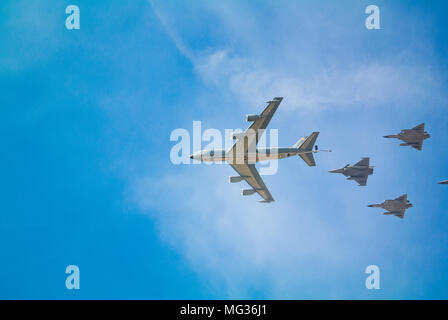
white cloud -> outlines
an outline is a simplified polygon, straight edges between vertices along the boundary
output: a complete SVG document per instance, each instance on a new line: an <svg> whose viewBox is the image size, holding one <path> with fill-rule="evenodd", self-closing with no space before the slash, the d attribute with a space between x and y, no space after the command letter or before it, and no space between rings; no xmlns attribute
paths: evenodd
<svg viewBox="0 0 448 320"><path fill-rule="evenodd" d="M216 294L238 297L245 294L247 287L258 285L266 288L272 297L278 289L283 293L286 288L308 282L306 276L313 272L310 268L320 265L344 265L350 261L350 253L346 250L348 237L344 239L340 237L340 231L314 214L315 209L303 202L292 203L280 202L268 205L258 203L254 197L249 199L241 197L238 191L226 183L225 173L219 165L206 169L188 166L194 172L175 176L166 176L156 180L152 175L137 179L132 192L133 202L137 203L143 212L150 212L160 228L162 238L181 250L191 265L206 279L210 279L212 285L223 285L227 291ZM257 284L261 279L265 279L263 284Z"/></svg>
<svg viewBox="0 0 448 320"><path fill-rule="evenodd" d="M269 99L275 96L282 96L286 98L282 107L292 110L317 111L330 107L378 106L387 103L423 103L426 97L440 96L440 89L437 85L437 78L430 67L417 56L412 61L407 50L378 58L358 58L348 47L357 45L348 41L340 42L333 39L351 39L350 35L358 35L359 30L348 30L327 21L325 16L318 16L323 22L320 29L315 27L315 34L302 35L314 25L313 19L295 11L290 14L278 8L269 13L269 30L263 18L255 19L252 12L240 4L232 2L226 5L204 5L203 11L194 11L199 16L211 16L214 20L214 26L204 26L197 22L202 28L212 27L219 31L224 40L215 45L208 45L194 50L187 45L194 40L195 34L187 34L191 25L182 24L182 19L175 19L177 10L163 10L153 5L158 17L176 46L193 64L195 71L205 84L212 85L231 92L245 104L253 105L263 99ZM400 63L399 56L408 57L408 63ZM296 34L288 29L302 31ZM171 24L167 23L167 16L171 18ZM320 42L316 42L315 37L322 38ZM327 32L334 32L329 39ZM179 36L181 29L184 39Z"/></svg>
<svg viewBox="0 0 448 320"><path fill-rule="evenodd" d="M282 70L270 70L261 65L254 65L250 59L232 58L227 51L220 50L198 60L195 66L197 72L205 82L226 87L248 104L258 103L261 98L268 99L275 96L282 96L287 98L286 108L318 111L328 107L374 106L388 102L410 101L414 99L422 100L428 92L427 88L436 85L431 73L427 68L418 67L393 66L387 64L373 63L366 66L348 67L330 71L322 70L306 79L297 74Z"/></svg>

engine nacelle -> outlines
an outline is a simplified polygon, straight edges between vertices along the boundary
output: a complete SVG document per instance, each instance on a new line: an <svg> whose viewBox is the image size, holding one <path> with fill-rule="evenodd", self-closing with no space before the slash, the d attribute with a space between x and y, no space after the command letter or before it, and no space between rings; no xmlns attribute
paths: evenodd
<svg viewBox="0 0 448 320"><path fill-rule="evenodd" d="M242 181L243 179L243 177L239 176L230 176L229 178L229 182L232 183L237 183Z"/></svg>
<svg viewBox="0 0 448 320"><path fill-rule="evenodd" d="M251 122L253 122L261 118L261 116L260 115L252 114L248 114L250 115L246 115L246 121Z"/></svg>
<svg viewBox="0 0 448 320"><path fill-rule="evenodd" d="M242 195L245 196L252 195L257 191L254 189L242 189Z"/></svg>
<svg viewBox="0 0 448 320"><path fill-rule="evenodd" d="M232 133L232 139L239 139L245 136L245 133L243 132L239 133Z"/></svg>

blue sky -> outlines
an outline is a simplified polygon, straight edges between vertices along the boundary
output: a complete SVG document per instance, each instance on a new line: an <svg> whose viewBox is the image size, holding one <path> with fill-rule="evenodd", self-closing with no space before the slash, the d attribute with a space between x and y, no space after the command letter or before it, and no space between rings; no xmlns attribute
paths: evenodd
<svg viewBox="0 0 448 320"><path fill-rule="evenodd" d="M447 29L444 14L448 8L443 1L365 1L126 1L3 1L0 7L0 97L2 150L0 236L2 255L0 266L0 298L72 299L91 298L159 299L267 298L278 299L448 299L447 279L448 257L448 189L435 183L448 178L446 143L448 118L447 101ZM279 129L279 144L288 146L313 131L321 131L317 144L334 152L316 155L317 168L308 168L300 158L280 160L278 174L263 178L277 202L268 205L258 203L256 197L240 197L241 185L229 185L230 166L174 165L170 162L170 134L176 127L191 130L193 120L202 120L202 128L233 129L246 127L245 114L261 112L265 101L277 95L285 98L269 127ZM365 189L326 171L354 162L367 155L376 169ZM398 146L398 141L385 140L381 137L423 122L432 137L424 143L423 152ZM414 207L408 210L404 220L384 216L365 205L397 197L406 192ZM65 6L76 3L81 10L81 30L65 29ZM364 9L374 3L381 9L381 30L366 30ZM366 290L364 269L373 263L381 269L381 290ZM77 264L81 271L81 290L65 289L65 266Z"/></svg>

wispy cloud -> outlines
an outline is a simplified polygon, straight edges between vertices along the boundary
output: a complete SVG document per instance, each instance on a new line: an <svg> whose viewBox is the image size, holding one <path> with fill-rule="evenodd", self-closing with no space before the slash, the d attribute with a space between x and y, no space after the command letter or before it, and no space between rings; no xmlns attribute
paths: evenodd
<svg viewBox="0 0 448 320"><path fill-rule="evenodd" d="M268 99L274 96L286 96L284 108L308 111L317 111L330 107L377 106L385 103L410 102L416 103L424 101L428 96L440 96L441 92L437 84L437 77L430 65L425 63L424 58L416 55L410 60L408 49L381 56L351 53L348 46L355 46L355 50L363 50L346 40L357 36L364 31L362 24L355 30L338 27L338 21L328 22L335 17L344 18L344 8L335 9L334 17L326 17L319 13L320 28L309 30L314 17L307 17L296 10L289 14L282 9L272 10L269 14L269 23L261 17L257 20L249 9L235 2L224 5L203 4L203 8L194 12L198 17L211 16L214 20L214 26L198 24L203 28L212 27L219 31L224 40L216 44L199 46L193 49L188 45L196 35L187 33L190 27L181 23L178 14L182 14L182 10L164 10L158 1L153 7L165 29L179 50L191 61L198 76L208 85L213 85L230 91L246 104L255 104L260 98ZM261 15L262 9L252 8L257 14ZM315 38L322 38L320 42L316 42ZM171 17L171 24L166 21ZM298 32L290 31L291 27Z"/></svg>
<svg viewBox="0 0 448 320"><path fill-rule="evenodd" d="M436 83L429 69L421 66L410 67L398 66L375 62L365 65L353 67L339 68L335 70L321 70L306 79L298 74L283 70L270 70L261 65L253 65L250 59L232 58L227 51L220 50L200 60L196 66L196 70L205 82L212 83L218 86L225 86L247 103L254 103L254 97L262 97L267 98L277 96L287 97L287 108L318 111L328 107L378 106L387 103L396 103L402 101L423 100L428 93L428 88L434 87Z"/></svg>
<svg viewBox="0 0 448 320"><path fill-rule="evenodd" d="M228 185L223 177L225 169L219 170L215 167L207 170L200 168L193 173L177 175L167 175L158 179L151 176L145 176L136 180L131 193L133 201L138 204L142 212L151 212L152 217L158 222L162 238L182 251L190 265L210 281L210 285L224 286L226 292L214 293L218 296L240 297L248 294L247 290L251 287L259 287L267 290L266 294L272 296L284 294L286 289L307 283L306 276L321 264L335 266L335 273L341 265L346 265L353 259L352 255L346 248L350 237L341 237L338 229L313 214L315 208L309 207L306 203L296 204L281 202L268 206L241 197L238 191ZM202 184L194 181L205 181ZM260 279L264 279L263 283L259 283ZM209 184L214 180L213 187ZM175 195L174 200L170 195Z"/></svg>

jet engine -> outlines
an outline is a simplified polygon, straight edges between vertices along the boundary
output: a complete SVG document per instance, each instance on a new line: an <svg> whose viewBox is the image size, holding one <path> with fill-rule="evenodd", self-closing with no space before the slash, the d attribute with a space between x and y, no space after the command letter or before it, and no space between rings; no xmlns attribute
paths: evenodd
<svg viewBox="0 0 448 320"><path fill-rule="evenodd" d="M253 195L256 191L255 189L242 189L242 195L245 196L249 195Z"/></svg>
<svg viewBox="0 0 448 320"><path fill-rule="evenodd" d="M250 114L248 115L246 115L246 121L251 122L253 122L261 118L261 116L260 115Z"/></svg>
<svg viewBox="0 0 448 320"><path fill-rule="evenodd" d="M237 183L242 181L243 179L243 177L239 176L230 176L229 178L229 182L232 183Z"/></svg>

